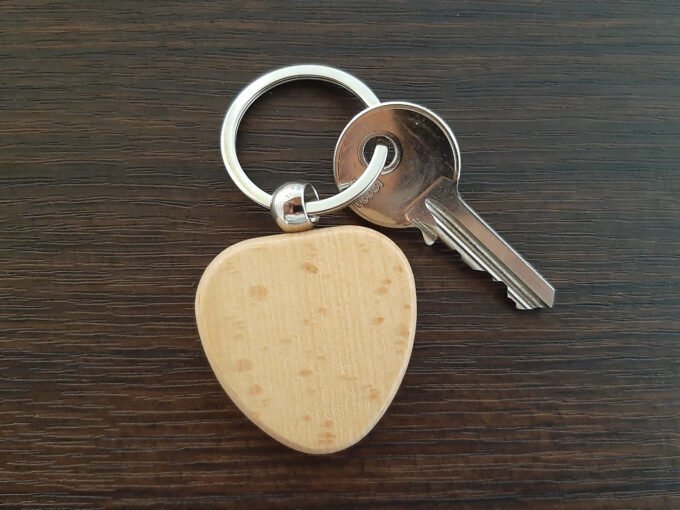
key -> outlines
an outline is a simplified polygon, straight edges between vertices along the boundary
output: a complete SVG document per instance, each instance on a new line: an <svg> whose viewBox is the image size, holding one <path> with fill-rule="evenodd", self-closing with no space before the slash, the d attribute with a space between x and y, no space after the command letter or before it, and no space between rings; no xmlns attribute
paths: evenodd
<svg viewBox="0 0 680 510"><path fill-rule="evenodd" d="M554 306L555 288L475 212L459 194L460 152L454 135L446 123L430 110L414 104L402 102L390 102L377 105L364 110L351 121L341 135L336 146L334 160L335 181L340 189L346 188L363 173L375 145L386 145L389 151L388 160L379 180L365 193L351 205L352 209L366 220L385 227L402 228L414 226L420 229L427 244L431 245L438 239L460 254L464 262L474 269L488 272L495 281L502 281L507 287L509 296L519 309L526 310Z"/></svg>

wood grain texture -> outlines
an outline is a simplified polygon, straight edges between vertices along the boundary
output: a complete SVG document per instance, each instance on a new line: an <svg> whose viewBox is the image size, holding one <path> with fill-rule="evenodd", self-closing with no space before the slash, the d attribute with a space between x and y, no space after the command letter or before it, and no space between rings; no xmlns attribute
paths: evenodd
<svg viewBox="0 0 680 510"><path fill-rule="evenodd" d="M390 405L404 376L412 351L417 315L414 277L405 255L390 239L374 230L356 226L342 226L294 234L268 236L243 241L226 249L211 262L201 278L196 295L196 318L202 344L213 371L230 398L248 418L275 439L301 452L316 454L335 453L353 445L369 433Z"/></svg>
<svg viewBox="0 0 680 510"><path fill-rule="evenodd" d="M0 501L4 508L443 508L660 509L680 507L680 205L680 11L676 1L366 1L131 2L45 2L11 0L0 3ZM216 253L241 240L277 232L267 212L250 203L227 179L218 151L219 126L230 100L250 80L274 66L314 61L344 68L369 84L381 99L412 101L433 109L452 125L462 149L461 194L557 287L557 302L552 312L524 313L513 310L497 283L468 269L443 246L426 247L416 231L385 231L409 257L418 287L418 326L412 358L399 394L368 440L331 457L308 457L283 447L252 426L225 397L201 349L193 314L194 295L201 273ZM332 193L332 154L336 137L360 104L334 87L303 83L278 89L257 102L244 120L240 149L242 165L268 190L293 177L310 179L322 194ZM362 224L349 210L323 219L324 225Z"/></svg>

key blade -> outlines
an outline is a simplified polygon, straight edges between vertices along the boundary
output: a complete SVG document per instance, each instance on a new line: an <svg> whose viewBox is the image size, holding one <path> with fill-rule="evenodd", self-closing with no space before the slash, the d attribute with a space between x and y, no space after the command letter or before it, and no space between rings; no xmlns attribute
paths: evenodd
<svg viewBox="0 0 680 510"><path fill-rule="evenodd" d="M432 198L425 198L425 206L434 219L438 232L438 238L461 255L464 261L474 269L487 271L494 279L502 282L508 287L508 296L515 302L518 309L526 310L554 306L555 289L527 261L500 237L457 193L445 200L448 206L444 206L442 201Z"/></svg>

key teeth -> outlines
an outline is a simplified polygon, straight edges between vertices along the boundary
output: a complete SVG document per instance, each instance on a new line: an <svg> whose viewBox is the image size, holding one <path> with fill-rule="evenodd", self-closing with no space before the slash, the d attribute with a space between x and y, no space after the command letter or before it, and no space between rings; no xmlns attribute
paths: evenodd
<svg viewBox="0 0 680 510"><path fill-rule="evenodd" d="M510 298L515 304L516 309L518 310L522 310L524 311L533 309L532 307L528 307L521 304L517 300Z"/></svg>
<svg viewBox="0 0 680 510"><path fill-rule="evenodd" d="M517 296L512 290L508 288L507 293L507 297L511 299L515 304L517 309L520 310L529 310L533 308L526 303Z"/></svg>
<svg viewBox="0 0 680 510"><path fill-rule="evenodd" d="M438 237L446 244L460 254L463 261L470 267L476 270L488 272L495 282L501 281L507 288L507 295L515 304L518 310L530 310L539 308L552 307L554 300L554 290L550 284L544 280L540 274L500 238L497 233L482 220L459 196L456 205L460 210L456 213L449 210L433 199L425 198L425 206L436 224ZM511 272L503 279L503 263L501 259L496 260L492 253L485 256L484 248L474 249L476 243L480 243L474 231L469 228L471 223L485 233L498 241L496 245L504 249L504 254L514 259L517 264L524 264L524 268L534 275L539 282L539 292L528 286L523 286L518 276ZM459 217L462 210L464 222ZM517 289L510 285L517 283Z"/></svg>

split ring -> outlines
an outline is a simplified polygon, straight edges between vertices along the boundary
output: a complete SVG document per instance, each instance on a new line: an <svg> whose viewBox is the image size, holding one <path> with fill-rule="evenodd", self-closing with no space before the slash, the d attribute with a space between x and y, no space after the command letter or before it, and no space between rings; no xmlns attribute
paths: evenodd
<svg viewBox="0 0 680 510"><path fill-rule="evenodd" d="M296 65L275 70L260 77L244 88L234 100L226 113L221 132L221 151L226 170L238 188L249 198L263 207L270 209L273 196L259 188L246 174L239 162L236 151L236 139L241 120L250 106L261 96L278 85L297 80L310 79L325 81L341 86L359 98L367 107L377 105L380 101L370 88L352 75L334 68L318 65ZM387 159L388 149L383 145L377 145L368 167L352 184L336 195L324 199L311 201L306 204L306 212L310 215L318 215L333 212L349 205L372 187L379 177Z"/></svg>

